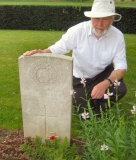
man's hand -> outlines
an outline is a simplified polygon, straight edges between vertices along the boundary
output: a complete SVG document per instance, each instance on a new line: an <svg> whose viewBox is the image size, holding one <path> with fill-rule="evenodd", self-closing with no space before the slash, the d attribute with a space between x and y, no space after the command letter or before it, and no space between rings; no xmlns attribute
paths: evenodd
<svg viewBox="0 0 136 160"><path fill-rule="evenodd" d="M99 99L103 97L106 90L110 85L110 82L109 81L105 79L105 80L101 82L95 86L94 87L91 94L92 99ZM113 70L110 75L110 76L106 78L109 78L112 82L113 84L117 78L118 81L119 80L123 78L126 72L126 70L125 69L119 70L120 69L116 70Z"/></svg>
<svg viewBox="0 0 136 160"><path fill-rule="evenodd" d="M51 53L51 50L49 49L42 50L40 49L34 49L36 50L27 51L22 55L25 56L30 56L37 53Z"/></svg>
<svg viewBox="0 0 136 160"><path fill-rule="evenodd" d="M92 100L93 99L98 99L102 98L107 88L108 88L110 84L107 80L103 80L105 81L101 82L95 86L94 87L91 93Z"/></svg>

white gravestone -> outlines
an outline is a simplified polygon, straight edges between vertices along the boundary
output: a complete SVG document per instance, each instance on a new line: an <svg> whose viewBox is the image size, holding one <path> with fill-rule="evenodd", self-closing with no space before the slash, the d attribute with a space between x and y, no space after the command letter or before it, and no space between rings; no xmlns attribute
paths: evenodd
<svg viewBox="0 0 136 160"><path fill-rule="evenodd" d="M72 87L72 79L73 61L72 57L70 57L63 55L50 54L44 53L46 54L36 54L31 56L25 57L23 56L19 57L19 69L20 83L21 97L22 109L23 119L24 137L30 137L34 138L38 135L44 139L42 140L47 139L51 136L57 136L63 140L66 136L70 142L71 134L71 126L72 98L70 95L70 91Z"/></svg>

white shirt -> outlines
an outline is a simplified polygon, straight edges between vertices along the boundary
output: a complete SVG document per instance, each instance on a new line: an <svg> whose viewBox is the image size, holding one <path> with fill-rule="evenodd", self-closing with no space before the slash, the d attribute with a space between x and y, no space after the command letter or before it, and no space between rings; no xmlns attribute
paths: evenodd
<svg viewBox="0 0 136 160"><path fill-rule="evenodd" d="M73 75L78 78L92 78L104 70L106 66L107 66L113 62L114 64L114 68L115 70L120 69L127 69L126 54L125 44L124 37L121 31L120 31L116 28L113 26L110 27L107 33L98 40L94 35L92 32L92 25L90 19L89 21L83 22L76 25L68 29L68 31L64 34L60 40L53 45L49 47L52 53L57 54L64 54L69 52L73 49L72 57L74 58L73 71Z"/></svg>

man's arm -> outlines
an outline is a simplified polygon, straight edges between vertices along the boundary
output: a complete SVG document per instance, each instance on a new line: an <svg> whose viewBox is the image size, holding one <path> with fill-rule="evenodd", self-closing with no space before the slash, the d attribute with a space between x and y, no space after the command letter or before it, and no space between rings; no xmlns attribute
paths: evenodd
<svg viewBox="0 0 136 160"><path fill-rule="evenodd" d="M109 78L112 82L113 83L116 81L114 80L118 80L118 81L122 79L124 76L126 72L126 70L122 70L118 69L119 70L113 70L109 77L106 78Z"/></svg>
<svg viewBox="0 0 136 160"><path fill-rule="evenodd" d="M41 50L42 49L37 49L29 51L27 51L22 55L25 56L30 56L37 53L52 53L50 49L48 47L47 49Z"/></svg>
<svg viewBox="0 0 136 160"><path fill-rule="evenodd" d="M106 90L110 85L110 83L106 78L105 80L101 82L94 87L92 91L91 96L93 99L98 99L102 98ZM121 70L117 69L119 70L113 70L109 77L106 77L110 79L112 83L114 83L116 79L117 80L121 80L124 76L126 72L126 70Z"/></svg>

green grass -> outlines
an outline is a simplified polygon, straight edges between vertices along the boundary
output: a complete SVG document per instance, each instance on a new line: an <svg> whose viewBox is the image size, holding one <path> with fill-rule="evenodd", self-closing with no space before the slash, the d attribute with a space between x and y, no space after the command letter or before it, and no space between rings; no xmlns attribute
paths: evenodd
<svg viewBox="0 0 136 160"><path fill-rule="evenodd" d="M134 101L136 105L136 94L135 96L136 92L136 64L135 60L136 46L136 34L130 35L132 34L126 34L125 37L126 42L127 56L128 66L128 70L126 74L125 79L124 79L126 83L128 88L128 92L127 95L123 101L125 102L125 103ZM127 110L127 107L126 108Z"/></svg>
<svg viewBox="0 0 136 160"><path fill-rule="evenodd" d="M66 1L57 1L53 2L49 1L51 2L44 0L36 0L30 1L32 0L27 1L25 0L11 1L13 0L9 1L11 0L7 1L4 1L0 0L0 5L43 5L52 6L50 5L55 6L92 6L92 2L93 2L92 0L87 2L81 2L77 1L79 2L73 1L74 2ZM124 2L119 1L121 0L116 0L116 6L119 7L134 7L135 9L136 5L136 2L131 2L131 0L124 0Z"/></svg>
<svg viewBox="0 0 136 160"><path fill-rule="evenodd" d="M0 36L1 34L0 41L1 45L0 60L1 67L0 68L0 128L7 128L12 129L20 127L22 128L21 103L20 100L19 77L18 68L18 57L22 55L22 53L26 51L27 50L31 50L37 48L45 48L50 45L56 41L61 37L62 33L63 32L59 32L31 31L14 31L9 30L3 31L5 30L0 30Z"/></svg>
<svg viewBox="0 0 136 160"><path fill-rule="evenodd" d="M60 38L64 32L60 31L30 31L4 30L0 30L0 42L1 46L0 59L1 68L0 66L0 128L15 129L22 128L22 112L21 108L20 91L19 81L18 64L18 59L25 51L35 49L42 49L47 48L47 47L55 42L60 39ZM126 44L127 50L128 70L124 79L125 83L126 83L128 88L128 92L126 96L120 101L121 103L121 107L124 108L127 113L130 113L130 109L133 107L127 103L132 102L136 103L136 99L135 95L136 89L136 64L135 60L136 46L136 35L125 34Z"/></svg>

